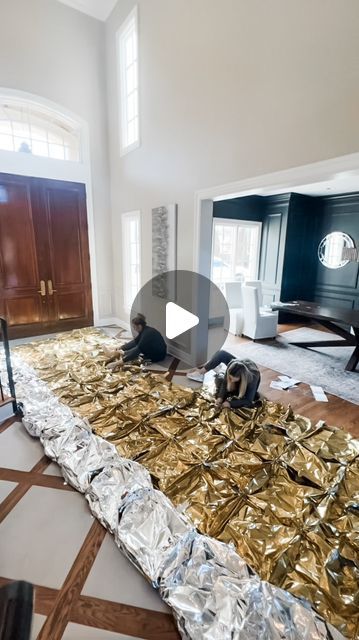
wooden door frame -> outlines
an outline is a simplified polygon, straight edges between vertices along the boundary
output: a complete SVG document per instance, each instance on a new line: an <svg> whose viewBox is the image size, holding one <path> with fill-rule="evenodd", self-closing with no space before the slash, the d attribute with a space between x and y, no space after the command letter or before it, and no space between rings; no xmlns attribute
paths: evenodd
<svg viewBox="0 0 359 640"><path fill-rule="evenodd" d="M86 200L88 227L88 234L90 254L90 262L92 297L94 325L100 325L98 284L96 254L93 197L90 157L90 148L89 127L87 121L60 105L37 95L0 86L0 96L7 96L24 100L52 110L58 114L71 119L79 126L81 133L81 161L77 163L51 159L8 151L0 150L0 172L15 175L51 179L84 184L86 189Z"/></svg>

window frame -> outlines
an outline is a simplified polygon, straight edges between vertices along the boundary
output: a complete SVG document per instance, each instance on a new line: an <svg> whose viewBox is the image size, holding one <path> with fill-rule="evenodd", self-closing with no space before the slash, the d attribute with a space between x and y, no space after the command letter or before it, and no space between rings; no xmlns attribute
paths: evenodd
<svg viewBox="0 0 359 640"><path fill-rule="evenodd" d="M120 27L116 34L116 48L117 64L118 86L119 122L119 131L120 153L121 157L134 150L139 147L141 143L140 126L140 98L139 77L140 73L139 54L139 48L138 7L136 4L130 13ZM136 36L137 48L136 54L137 74L137 86L135 90L137 91L137 117L138 127L137 138L133 143L127 144L127 131L129 122L127 108L127 101L128 97L126 71L124 60L124 38L133 24Z"/></svg>
<svg viewBox="0 0 359 640"><path fill-rule="evenodd" d="M123 298L123 306L126 311L130 312L134 300L141 287L141 248L141 214L140 210L136 210L122 213L121 218L122 251L122 276ZM127 225L131 220L135 220L138 224L138 236L137 240L138 248L138 260L137 264L138 272L138 288L134 297L132 299L131 288L131 260L130 251L129 228Z"/></svg>
<svg viewBox="0 0 359 640"><path fill-rule="evenodd" d="M19 99L15 97L5 95L0 90L0 124L8 125L9 131L4 131L4 126L0 127L0 135L10 139L12 148L1 147L0 151L12 154L26 154L35 158L41 158L47 161L57 161L75 164L83 163L82 150L83 144L81 126L70 118L54 110L27 99ZM48 153L40 153L33 150L34 143L45 145ZM22 141L29 145L29 152L15 147ZM63 152L58 157L51 151L51 147L58 147ZM27 134L17 131L22 127L27 129ZM69 157L73 152L76 157Z"/></svg>
<svg viewBox="0 0 359 640"><path fill-rule="evenodd" d="M212 230L211 264L210 276L212 281L218 286L223 285L224 282L218 283L213 280L213 266L214 254L215 232L215 228L216 224L223 226L231 226L235 225L243 227L254 228L258 229L258 235L257 252L255 264L255 273L250 279L256 280L259 276L259 272L261 248L262 234L262 229L263 225L261 221L244 220L240 219L221 218L213 217Z"/></svg>

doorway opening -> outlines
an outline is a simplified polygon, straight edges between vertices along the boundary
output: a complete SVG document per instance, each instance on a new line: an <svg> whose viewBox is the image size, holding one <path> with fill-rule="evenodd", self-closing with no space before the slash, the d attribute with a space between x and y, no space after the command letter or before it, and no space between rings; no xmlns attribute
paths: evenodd
<svg viewBox="0 0 359 640"><path fill-rule="evenodd" d="M319 162L201 190L195 193L193 265L193 270L209 278L213 278L222 285L223 280L236 275L235 265L228 262L225 255L217 255L220 249L213 251L215 228L214 219L223 225L223 219L261 221L262 225L260 244L260 263L258 276L253 279L260 281L260 297L263 306L270 306L274 301L313 300L325 304L333 303L334 297L336 305L359 309L359 296L357 286L357 265L351 261L350 280L332 282L330 269L322 273L323 269L318 259L318 246L324 234L337 230L338 220L336 216L339 199L342 212L354 207L359 191L359 152ZM350 215L341 217L341 226L355 225L355 229L347 230L349 236L357 238L357 224L350 211ZM203 301L203 308L210 308L210 301ZM333 205L330 210L326 207L331 197ZM323 222L328 230L322 233ZM231 238L229 244L234 242Z"/></svg>

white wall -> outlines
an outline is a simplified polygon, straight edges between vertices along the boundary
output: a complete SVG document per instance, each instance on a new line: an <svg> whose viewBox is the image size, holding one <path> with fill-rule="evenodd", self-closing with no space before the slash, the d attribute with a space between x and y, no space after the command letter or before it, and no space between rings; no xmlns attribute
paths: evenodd
<svg viewBox="0 0 359 640"><path fill-rule="evenodd" d="M105 41L105 25L100 22L53 0L0 0L0 86L36 94L61 105L87 121L89 126L95 233L100 318L112 317L112 257L108 154L106 98Z"/></svg>
<svg viewBox="0 0 359 640"><path fill-rule="evenodd" d="M134 0L121 0L107 22L107 56L114 261L115 316L127 319L122 303L120 223L120 212L141 209L143 224L142 280L151 278L150 215L151 207L174 202L179 204L178 268L193 268L192 246L194 195L196 190L349 153L359 151L359 132L357 109L359 101L358 0L269 0L139 0L141 111L142 147L120 158L118 139L117 73L115 55L115 32L135 4Z"/></svg>

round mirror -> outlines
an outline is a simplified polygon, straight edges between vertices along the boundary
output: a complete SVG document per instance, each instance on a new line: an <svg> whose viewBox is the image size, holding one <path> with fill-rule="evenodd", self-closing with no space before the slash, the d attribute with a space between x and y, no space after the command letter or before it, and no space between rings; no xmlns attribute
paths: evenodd
<svg viewBox="0 0 359 640"><path fill-rule="evenodd" d="M332 269L337 269L343 267L351 261L345 256L345 250L348 249L354 248L354 242L351 237L347 234L339 231L335 231L325 236L321 241L318 247L318 256L321 263L326 267Z"/></svg>

